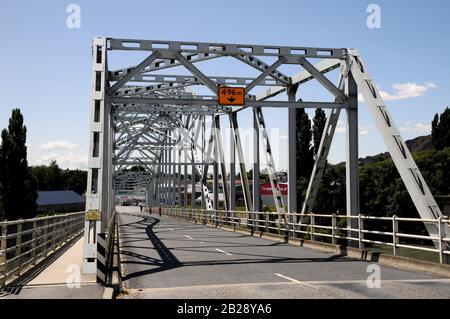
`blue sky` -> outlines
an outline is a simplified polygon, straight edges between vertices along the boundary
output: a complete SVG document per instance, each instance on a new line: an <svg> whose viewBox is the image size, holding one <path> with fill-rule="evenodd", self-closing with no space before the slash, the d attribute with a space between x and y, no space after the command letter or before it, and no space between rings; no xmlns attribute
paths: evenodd
<svg viewBox="0 0 450 319"><path fill-rule="evenodd" d="M386 95L391 112L405 139L429 134L432 117L450 104L450 60L447 55L450 51L449 30L450 2L445 0L413 1L369 1L357 0L335 1L278 1L274 2L254 1L131 1L4 1L0 13L0 33L1 37L0 66L2 73L0 80L0 128L5 127L13 107L22 108L28 130L29 160L31 164L44 163L56 158L62 167L86 167L90 113L91 81L91 41L94 36L151 39L330 47L352 47L360 50L377 85ZM380 153L386 150L364 103L360 105L360 156ZM282 134L286 133L287 112L280 110L266 110L266 116L271 127L280 129ZM81 29L70 29L66 27L67 6L72 3L81 6ZM381 7L381 29L369 29L366 24L367 15L366 8L373 2ZM332 163L344 160L343 118L329 158ZM286 169L285 156L280 156L278 165L280 169Z"/></svg>

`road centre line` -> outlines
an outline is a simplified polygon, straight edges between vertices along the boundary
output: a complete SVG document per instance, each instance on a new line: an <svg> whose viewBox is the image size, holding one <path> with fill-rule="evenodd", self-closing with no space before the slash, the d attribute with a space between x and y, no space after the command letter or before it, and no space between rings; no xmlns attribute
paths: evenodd
<svg viewBox="0 0 450 319"><path fill-rule="evenodd" d="M284 279L288 280L297 284L303 285L316 289L319 287L316 287L307 283L291 278L278 273L275 273L275 275Z"/></svg>
<svg viewBox="0 0 450 319"><path fill-rule="evenodd" d="M219 252L223 253L229 256L232 256L232 254L224 251L220 249L216 249L218 248L214 249Z"/></svg>

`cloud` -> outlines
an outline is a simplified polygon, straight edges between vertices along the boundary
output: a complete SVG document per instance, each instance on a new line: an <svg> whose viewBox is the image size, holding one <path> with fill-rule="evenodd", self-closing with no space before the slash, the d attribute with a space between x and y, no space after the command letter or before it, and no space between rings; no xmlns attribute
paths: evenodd
<svg viewBox="0 0 450 319"><path fill-rule="evenodd" d="M394 93L389 93L385 91L380 90L380 94L384 101L389 101L402 100L424 96L427 91L438 88L436 84L432 82L427 82L421 85L413 82L407 82L405 83L397 83L392 85L393 90L394 88ZM363 101L362 94L359 94L359 101Z"/></svg>
<svg viewBox="0 0 450 319"><path fill-rule="evenodd" d="M375 130L375 126L359 126L359 135L362 136L368 135L371 131ZM345 134L346 132L346 125L341 121L339 121L337 126L336 129L336 134Z"/></svg>
<svg viewBox="0 0 450 319"><path fill-rule="evenodd" d="M405 132L424 133L428 134L431 133L431 125L424 124L419 122L414 124L413 124L410 122L406 122L404 126L400 128L400 131Z"/></svg>
<svg viewBox="0 0 450 319"><path fill-rule="evenodd" d="M45 151L58 150L73 149L79 147L79 145L66 141L57 140L53 141L50 141L46 143L42 144L41 144L40 148Z"/></svg>
<svg viewBox="0 0 450 319"><path fill-rule="evenodd" d="M88 159L88 155L85 153L80 151L78 152L50 153L42 154L36 162L35 165L48 165L52 161L56 161L59 167L66 169L87 169Z"/></svg>

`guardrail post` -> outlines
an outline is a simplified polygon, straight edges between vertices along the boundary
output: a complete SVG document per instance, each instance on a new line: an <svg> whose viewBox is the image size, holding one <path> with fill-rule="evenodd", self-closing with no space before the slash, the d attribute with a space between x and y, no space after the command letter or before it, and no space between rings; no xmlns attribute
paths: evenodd
<svg viewBox="0 0 450 319"><path fill-rule="evenodd" d="M36 260L37 250L36 252L37 246L37 241L38 237L37 232L37 221L33 221L33 229L32 234L31 254L31 258L32 262L31 263L32 265L36 265Z"/></svg>
<svg viewBox="0 0 450 319"><path fill-rule="evenodd" d="M441 215L438 219L439 240L439 260L442 265L444 263L443 246L444 248L443 239L443 235L445 234L444 223L442 223L442 217Z"/></svg>
<svg viewBox="0 0 450 319"><path fill-rule="evenodd" d="M4 225L2 226L0 226L1 228L0 236L1 234L0 243L0 287L4 286L6 282L6 274L7 270L6 261L7 238L7 227L8 226Z"/></svg>
<svg viewBox="0 0 450 319"><path fill-rule="evenodd" d="M312 214L310 214L310 231L311 229L310 233L311 241L315 241L314 228L315 220L315 216Z"/></svg>
<svg viewBox="0 0 450 319"><path fill-rule="evenodd" d="M358 245L359 249L363 249L364 247L363 238L364 240L364 232L363 234L364 226L364 221L361 214L358 214Z"/></svg>
<svg viewBox="0 0 450 319"><path fill-rule="evenodd" d="M15 257L19 257L21 255L22 241L22 223L20 220L17 224L16 233L15 253ZM20 257L18 260L17 258L19 265L21 262ZM17 273L17 275L20 275L20 268Z"/></svg>
<svg viewBox="0 0 450 319"><path fill-rule="evenodd" d="M47 256L48 238L48 219L44 219L43 222L42 227L43 231L42 238L43 242L42 243L42 249L41 253L43 257L45 257Z"/></svg>
<svg viewBox="0 0 450 319"><path fill-rule="evenodd" d="M55 249L56 239L56 235L55 222L55 218L53 215L51 219L52 221L51 226L52 224L51 230L52 228L51 243L50 250L54 250Z"/></svg>
<svg viewBox="0 0 450 319"><path fill-rule="evenodd" d="M331 222L332 230L332 244L335 245L336 243L336 215L334 212L332 215L332 224Z"/></svg>
<svg viewBox="0 0 450 319"><path fill-rule="evenodd" d="M392 228L393 250L393 254L396 255L398 254L398 249L397 245L399 244L399 239L397 235L398 231L398 220L396 219L397 217L395 214L392 218Z"/></svg>

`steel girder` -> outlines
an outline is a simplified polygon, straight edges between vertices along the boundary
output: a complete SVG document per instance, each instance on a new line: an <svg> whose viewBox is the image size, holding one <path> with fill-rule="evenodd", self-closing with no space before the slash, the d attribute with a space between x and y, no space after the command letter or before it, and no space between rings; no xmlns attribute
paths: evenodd
<svg viewBox="0 0 450 319"><path fill-rule="evenodd" d="M210 186L207 179L209 166L213 166L213 176L217 178L219 167L222 172L220 180L226 196L224 207L234 209L236 201L236 181L234 160L230 165L230 175L226 174L227 168L224 162L224 151L220 139L221 129L220 118L227 120L231 130L231 153L237 155L245 203L251 221L255 201L259 201L259 190L252 192L246 174L246 166L237 116L242 109L253 108L257 140L262 140L266 160L270 166L270 180L275 189L274 194L280 216L286 211L297 212L301 206L304 213L312 209L340 110L346 110L348 127L347 142L347 189L348 215L359 214L359 195L357 169L358 152L357 145L357 94L359 89L368 104L403 180L422 218L436 218L442 215L396 128L357 51L352 49L296 47L260 45L187 42L102 38L95 38L93 44L93 95L87 199L87 210L99 210L102 215L101 222L96 222L96 231L105 230L107 220L113 211L114 193L121 190L147 191L149 205L188 205L191 195L191 206L196 206L197 192L201 193L202 207L210 210L218 205L218 179ZM322 139L321 150L314 169L305 203L298 207L295 199L297 175L294 168L295 160L289 160L289 197L287 209L281 199L263 113L264 107L287 108L294 115L297 108L326 108L331 110L326 133ZM199 68L203 61L211 63L229 57L251 67L259 76L208 76ZM108 70L109 51L121 51L125 54L131 51L147 52L148 56L138 64L114 70ZM331 100L303 101L298 97L297 88L308 81L316 81L331 94ZM239 86L245 89L245 103L241 106L219 105L217 94L220 86ZM282 65L297 65L301 72L292 76L280 71ZM345 85L334 85L328 75L335 69ZM85 247L85 261L93 257L93 246L89 242ZM171 68L183 69L186 74L160 73ZM208 96L195 91L198 86L207 87L211 92ZM295 153L295 140L290 137L288 151L290 155ZM211 132L209 140L205 130L206 118L213 119L208 127ZM289 121L289 132L295 133L295 121ZM436 229L426 226L430 234L436 235ZM283 92L289 93L285 99L280 98ZM91 229L92 223L88 221L86 230ZM200 180L200 188L196 189L196 180ZM93 269L85 263L86 272ZM259 171L259 155L255 166ZM321 60L313 65L311 59Z"/></svg>

